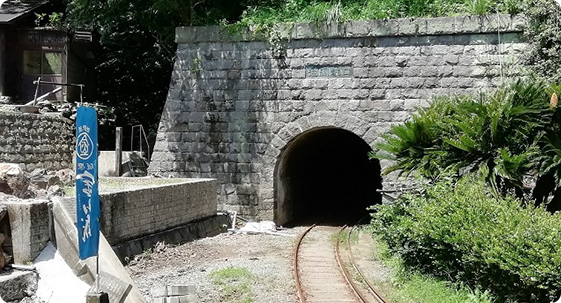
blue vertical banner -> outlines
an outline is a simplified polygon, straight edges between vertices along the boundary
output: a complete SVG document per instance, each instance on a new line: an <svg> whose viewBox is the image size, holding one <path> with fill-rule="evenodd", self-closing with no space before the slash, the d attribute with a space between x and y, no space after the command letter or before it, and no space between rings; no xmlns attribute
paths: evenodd
<svg viewBox="0 0 561 303"><path fill-rule="evenodd" d="M98 135L97 124L97 118L96 109L82 106L77 108L76 129L76 188L77 220L79 251L79 256L81 260L98 255L99 239L99 222L100 210L98 188L98 180L97 176L98 168L97 155L98 157L97 146Z"/></svg>

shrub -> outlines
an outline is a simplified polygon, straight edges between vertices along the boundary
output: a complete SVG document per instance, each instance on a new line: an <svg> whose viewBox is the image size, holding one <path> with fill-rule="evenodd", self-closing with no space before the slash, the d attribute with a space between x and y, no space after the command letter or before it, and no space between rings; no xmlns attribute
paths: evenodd
<svg viewBox="0 0 561 303"><path fill-rule="evenodd" d="M561 111L558 107L550 108L551 93L559 90L557 86L548 86L542 82L518 81L504 86L492 93L484 93L474 96L458 96L442 97L434 101L428 108L422 109L407 122L392 128L389 133L383 136L384 142L377 145L379 152L370 157L392 159L395 163L386 169L385 174L395 170L405 174L417 172L426 177L433 178L438 177L442 171L453 171L460 176L471 171L483 169L487 172L486 180L496 194L504 194L513 189L521 198L525 194L541 202L550 194L556 192L561 177L561 142L558 137L561 126ZM555 202L553 210L560 204Z"/></svg>
<svg viewBox="0 0 561 303"><path fill-rule="evenodd" d="M435 276L466 284L472 287L490 291L503 301L545 302L558 297L561 290L561 214L551 214L542 208L532 206L522 207L520 201L508 195L504 198L496 199L485 190L484 181L469 174L455 183L449 179L442 180L431 186L427 186L424 193L420 195L404 195L391 205L376 206L377 211L373 216L372 224L377 234L389 245L391 251L402 259L406 266Z"/></svg>

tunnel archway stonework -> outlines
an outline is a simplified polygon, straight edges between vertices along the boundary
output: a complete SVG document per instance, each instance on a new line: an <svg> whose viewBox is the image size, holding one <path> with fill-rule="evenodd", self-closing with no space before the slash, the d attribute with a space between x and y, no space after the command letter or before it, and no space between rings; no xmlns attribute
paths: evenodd
<svg viewBox="0 0 561 303"><path fill-rule="evenodd" d="M272 46L263 38L243 31L237 34L227 33L219 27L182 27L176 29L177 53L168 95L162 116L149 169L150 173L166 177L216 178L218 182L218 206L220 210L235 210L241 214L259 219L275 219L279 197L275 189L275 167L292 141L309 132L320 129L340 129L352 134L371 147L393 125L406 121L417 107L426 105L433 96L472 93L492 88L499 84L507 63L515 64L525 48L521 20L507 15L349 22L344 24L326 25L321 28L314 24L279 25L276 30L282 45ZM395 183L396 179L389 175L382 180L384 189ZM381 162L382 169L388 163Z"/></svg>
<svg viewBox="0 0 561 303"><path fill-rule="evenodd" d="M372 118L372 112L362 112L360 113L348 111L332 112L318 111L306 116L301 117L283 126L278 132L274 134L270 144L264 153L262 161L263 167L261 174L262 183L259 189L259 194L264 204L272 206L272 213L269 217L276 220L277 224L282 224L291 221L292 215L288 218L278 215L279 208L277 203L280 203L278 193L278 188L275 188L275 182L279 182L275 169L281 159L282 153L292 141L305 133L321 129L337 129L344 130L360 138L369 146L373 146L379 136L382 129L374 123L368 123ZM330 124L325 123L330 120ZM331 152L327 150L326 153Z"/></svg>

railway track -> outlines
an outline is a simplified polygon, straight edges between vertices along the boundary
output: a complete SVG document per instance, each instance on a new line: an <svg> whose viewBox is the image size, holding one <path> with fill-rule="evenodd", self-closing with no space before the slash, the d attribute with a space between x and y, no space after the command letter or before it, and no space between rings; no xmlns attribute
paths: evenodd
<svg viewBox="0 0 561 303"><path fill-rule="evenodd" d="M379 294L368 280L362 273L354 260L351 245L351 234L354 228L313 225L304 232L299 238L294 251L294 271L299 299L301 303L338 302L385 303L388 302ZM353 275L358 277L363 283L357 283ZM341 241L342 235L346 236L346 241ZM347 245L341 249L341 242Z"/></svg>

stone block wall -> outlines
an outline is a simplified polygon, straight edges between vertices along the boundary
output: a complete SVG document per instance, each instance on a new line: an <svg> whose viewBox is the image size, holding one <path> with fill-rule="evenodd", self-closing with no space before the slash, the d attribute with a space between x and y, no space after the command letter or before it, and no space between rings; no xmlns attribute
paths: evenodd
<svg viewBox="0 0 561 303"><path fill-rule="evenodd" d="M425 105L433 96L473 93L495 87L509 76L515 76L522 52L527 46L523 40L522 21L518 18L505 15L490 16L364 21L318 26L314 24L279 25L267 34L255 35L247 31L232 33L218 27L181 27L176 29L177 51L175 65L149 171L164 176L217 178L219 183L218 193L219 209L236 210L245 215L265 219L273 219L275 206L275 168L286 145L302 133L319 128L330 127L344 129L357 135L372 147L392 125L408 120L414 108ZM384 178L384 188L396 180ZM280 44L270 45L270 40L280 40Z"/></svg>
<svg viewBox="0 0 561 303"><path fill-rule="evenodd" d="M200 179L196 180L185 180L184 182L118 192L100 194L101 206L101 229L110 244L115 245L125 241L184 225L190 222L216 215L217 201L216 180L208 179Z"/></svg>
<svg viewBox="0 0 561 303"><path fill-rule="evenodd" d="M5 112L0 112L0 162L17 163L21 164L21 167L27 171L31 171L36 168L42 168L50 170L57 170L72 167L72 157L74 149L74 127L72 121L62 117L36 114L28 114Z"/></svg>

